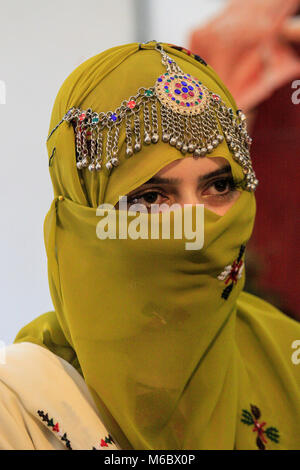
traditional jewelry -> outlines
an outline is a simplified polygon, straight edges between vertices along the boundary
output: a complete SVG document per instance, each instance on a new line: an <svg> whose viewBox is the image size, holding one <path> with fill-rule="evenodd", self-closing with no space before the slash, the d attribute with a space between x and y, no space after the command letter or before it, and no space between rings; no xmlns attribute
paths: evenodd
<svg viewBox="0 0 300 470"><path fill-rule="evenodd" d="M143 145L155 144L160 140L178 149L183 154L191 153L196 158L203 157L211 152L225 139L234 159L241 165L245 178L245 190L254 191L258 183L252 165L249 151L252 140L247 132L246 117L240 109L235 114L232 108L228 108L219 95L208 89L198 78L183 72L176 62L167 55L160 43L156 43L155 50L160 52L166 72L158 77L153 87L145 88L139 88L137 94L122 102L116 110L98 113L89 108L86 111L76 107L72 107L52 131L47 140L62 122L66 121L73 124L75 132L76 160L78 170L100 171L104 164L107 170L111 170L119 164L119 138L121 127L125 126L126 140L126 156L129 157L141 150ZM158 124L158 108L161 116L161 130Z"/></svg>

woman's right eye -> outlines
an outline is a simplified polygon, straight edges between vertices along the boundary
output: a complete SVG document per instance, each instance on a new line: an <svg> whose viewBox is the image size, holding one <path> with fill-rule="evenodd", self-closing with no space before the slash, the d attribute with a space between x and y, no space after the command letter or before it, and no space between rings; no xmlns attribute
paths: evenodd
<svg viewBox="0 0 300 470"><path fill-rule="evenodd" d="M161 204L166 197L157 191L150 191L148 192L142 193L129 198L128 199L127 201L129 205L134 204L143 204L147 206L148 207L152 205L153 204Z"/></svg>

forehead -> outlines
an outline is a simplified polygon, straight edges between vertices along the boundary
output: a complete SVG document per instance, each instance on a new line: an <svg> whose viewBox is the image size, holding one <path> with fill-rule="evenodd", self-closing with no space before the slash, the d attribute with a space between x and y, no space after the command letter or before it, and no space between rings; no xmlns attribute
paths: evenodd
<svg viewBox="0 0 300 470"><path fill-rule="evenodd" d="M228 162L225 158L221 157L209 157L200 158L196 159L191 156L185 158L176 160L168 164L159 170L154 176L180 176L184 174L195 173L197 176L218 170L222 170L224 171L231 172L231 168Z"/></svg>

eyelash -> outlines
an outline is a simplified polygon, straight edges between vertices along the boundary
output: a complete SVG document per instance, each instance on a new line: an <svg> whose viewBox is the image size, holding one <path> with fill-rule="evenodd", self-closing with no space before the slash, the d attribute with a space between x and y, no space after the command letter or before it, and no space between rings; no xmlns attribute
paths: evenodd
<svg viewBox="0 0 300 470"><path fill-rule="evenodd" d="M237 189L242 187L242 181L235 181L232 176L227 177L223 177L210 182L204 189L204 191L210 188L214 185L219 182L224 182L230 187L226 193L209 195L207 196L219 198L219 200L227 198ZM161 188L152 188L141 193L139 193L132 196L127 200L128 204L132 204L135 199L139 199L143 198L146 194L156 194L162 197L167 197L165 193L163 192ZM151 205L155 203L147 203Z"/></svg>

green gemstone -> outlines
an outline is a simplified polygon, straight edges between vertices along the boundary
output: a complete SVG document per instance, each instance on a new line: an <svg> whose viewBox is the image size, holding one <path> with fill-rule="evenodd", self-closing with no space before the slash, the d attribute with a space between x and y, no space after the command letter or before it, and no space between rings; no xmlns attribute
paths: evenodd
<svg viewBox="0 0 300 470"><path fill-rule="evenodd" d="M166 81L170 83L172 81L169 79Z"/></svg>
<svg viewBox="0 0 300 470"><path fill-rule="evenodd" d="M195 101L195 104L199 104L198 101Z"/></svg>
<svg viewBox="0 0 300 470"><path fill-rule="evenodd" d="M174 75L175 78L178 78L178 75Z"/></svg>
<svg viewBox="0 0 300 470"><path fill-rule="evenodd" d="M148 96L152 96L153 95L153 91L148 89L146 90L145 91L145 95Z"/></svg>
<svg viewBox="0 0 300 470"><path fill-rule="evenodd" d="M177 102L175 103L180 104L180 101L178 100L175 101Z"/></svg>

